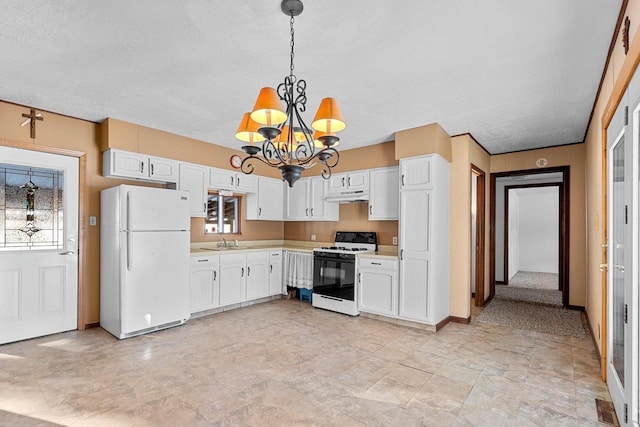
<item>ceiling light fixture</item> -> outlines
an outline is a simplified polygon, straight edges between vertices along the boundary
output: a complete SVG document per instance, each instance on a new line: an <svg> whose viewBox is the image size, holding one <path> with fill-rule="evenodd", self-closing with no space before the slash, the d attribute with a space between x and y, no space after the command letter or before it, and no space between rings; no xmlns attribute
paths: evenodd
<svg viewBox="0 0 640 427"><path fill-rule="evenodd" d="M331 169L339 163L339 152L335 149L339 140L335 133L344 129L345 125L337 102L332 98L323 98L311 125L315 132L307 126L301 115L306 109L306 80L298 80L294 73L294 17L302 13L304 4L299 0L282 0L281 5L282 12L290 17L291 50L290 55L290 73L277 88L265 87L261 89L252 112L245 114L236 132L236 139L250 143L241 148L249 155L242 160L241 169L245 174L251 174L254 170L253 161L258 160L272 167L277 167L290 187L300 178L302 171L321 164L323 178L328 179L331 175ZM253 144L262 143L261 147ZM286 105L283 109L282 100Z"/></svg>

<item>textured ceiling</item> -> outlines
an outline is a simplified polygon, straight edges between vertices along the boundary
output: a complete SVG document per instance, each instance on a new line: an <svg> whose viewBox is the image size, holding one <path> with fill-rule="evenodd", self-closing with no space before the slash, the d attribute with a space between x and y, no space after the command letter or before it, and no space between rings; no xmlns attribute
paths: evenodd
<svg viewBox="0 0 640 427"><path fill-rule="evenodd" d="M305 117L309 123L322 97L337 97L348 128L341 133L341 150L393 140L396 131L437 122L451 135L470 132L491 154L578 142L583 140L622 0L430 0L388 1L305 0L305 10L296 20L295 75L307 81L308 109ZM232 136L244 112L251 109L261 86L275 86L289 73L289 20L280 10L280 0L217 0L68 1L3 0L0 15L0 99L97 122L111 117L234 148L242 144ZM4 118L19 125L23 118Z"/></svg>

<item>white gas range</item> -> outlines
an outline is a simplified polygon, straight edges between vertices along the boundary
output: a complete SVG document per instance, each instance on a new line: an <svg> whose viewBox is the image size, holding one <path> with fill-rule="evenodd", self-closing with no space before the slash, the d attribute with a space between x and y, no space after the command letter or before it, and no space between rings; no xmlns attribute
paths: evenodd
<svg viewBox="0 0 640 427"><path fill-rule="evenodd" d="M377 250L377 236L375 232L345 232L337 231L334 246L314 249L313 306L354 316L358 315L356 282L357 272L357 253L372 252Z"/></svg>

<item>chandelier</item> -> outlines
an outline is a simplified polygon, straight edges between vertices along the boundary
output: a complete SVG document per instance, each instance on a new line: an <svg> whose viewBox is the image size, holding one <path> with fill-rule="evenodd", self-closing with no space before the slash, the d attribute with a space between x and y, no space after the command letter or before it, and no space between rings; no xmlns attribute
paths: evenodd
<svg viewBox="0 0 640 427"><path fill-rule="evenodd" d="M245 113L235 135L240 140L249 143L241 148L249 155L241 162L241 171L250 175L254 169L253 160L258 160L268 165L279 169L283 178L291 188L300 177L303 171L318 165L322 167L321 176L327 180L331 175L331 169L338 164L339 154L335 147L340 143L336 133L344 129L345 125L337 103L334 98L323 98L309 129L302 116L306 109L306 81L294 76L294 17L302 13L304 4L299 0L282 0L281 5L282 12L290 17L291 50L290 55L290 74L277 86L277 90L271 87L265 87L261 89L252 111Z"/></svg>

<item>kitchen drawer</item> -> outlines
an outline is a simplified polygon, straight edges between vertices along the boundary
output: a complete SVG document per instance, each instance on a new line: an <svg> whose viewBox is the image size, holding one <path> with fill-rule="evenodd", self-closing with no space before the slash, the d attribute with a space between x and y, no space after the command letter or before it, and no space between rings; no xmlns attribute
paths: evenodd
<svg viewBox="0 0 640 427"><path fill-rule="evenodd" d="M397 260L386 259L366 258L360 258L359 265L361 268L365 267L382 269L397 270Z"/></svg>
<svg viewBox="0 0 640 427"><path fill-rule="evenodd" d="M190 264L193 266L203 266L214 265L218 263L219 259L218 255L210 255L206 256L190 257Z"/></svg>

